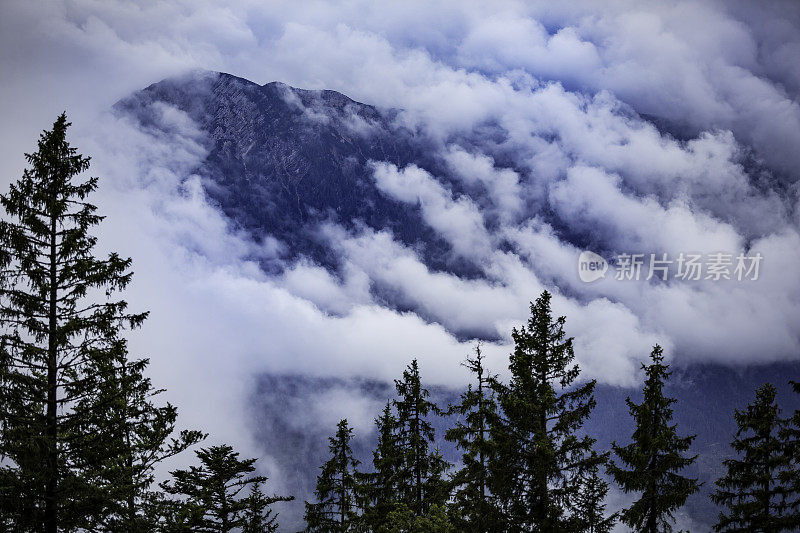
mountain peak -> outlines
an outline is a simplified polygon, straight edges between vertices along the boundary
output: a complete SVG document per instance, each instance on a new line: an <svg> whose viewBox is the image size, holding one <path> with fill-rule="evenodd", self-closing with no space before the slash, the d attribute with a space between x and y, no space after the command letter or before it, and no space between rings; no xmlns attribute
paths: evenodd
<svg viewBox="0 0 800 533"><path fill-rule="evenodd" d="M433 157L423 155L427 149L410 132L394 127L393 113L361 103L333 90L298 89L277 81L261 85L230 74L200 71L159 81L117 103L115 109L150 127L157 127L157 114L166 105L184 111L206 135L209 150L206 158L195 172L204 178L207 193L235 224L260 239L266 233L291 244L290 254L310 256L323 263L329 262L328 255L316 236L319 224L332 219L345 226L365 224L376 229L389 229L401 240L409 244L434 243L441 260L447 248L424 223L419 214L380 193L372 176L371 161L385 161L401 167ZM430 258L435 265L444 266L433 254Z"/></svg>

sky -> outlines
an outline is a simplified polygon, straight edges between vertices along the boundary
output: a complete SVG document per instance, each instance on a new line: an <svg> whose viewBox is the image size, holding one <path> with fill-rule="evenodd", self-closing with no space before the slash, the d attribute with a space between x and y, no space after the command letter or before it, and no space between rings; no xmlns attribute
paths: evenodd
<svg viewBox="0 0 800 533"><path fill-rule="evenodd" d="M484 347L498 372L510 349L509 331L525 319L528 302L544 289L553 290L555 311L566 316L584 375L614 385L636 385L640 360L659 342L673 361L742 364L797 359L800 351L800 210L797 169L800 162L800 3L794 2L519 2L267 2L262 0L58 1L4 0L0 6L0 186L19 176L40 132L64 109L73 123L71 142L93 158L92 174L102 177L96 201L107 218L99 232L101 248L133 256L136 276L127 297L133 309L151 310L151 319L131 340L134 351L150 358L155 383L181 408L182 422L260 454L247 429L249 396L260 372L391 380L416 355L429 383L458 386L467 378L457 365L472 348L465 331L495 339ZM174 108L160 109L161 131L158 135L108 111L114 102L156 81L200 69L227 72L261 84L277 80L299 88L337 90L358 101L401 110L397 121L428 136L438 155L469 193L458 193L426 169L373 162L373 178L381 194L419 210L426 224L482 272L479 280L431 270L415 251L381 230L350 231L331 223L318 229L344 265L338 276L307 260L285 265L279 276L263 273L254 258L275 256L284 245L265 235L258 244L240 232L209 202L194 171L205 155L202 130ZM588 284L578 277L579 241L608 258L619 253L763 255L758 280L616 281L613 265L604 279ZM312 422L333 427L337 417L350 416L358 430L369 431L377 405L344 388L320 392ZM502 130L502 138L467 148L454 140L489 124ZM375 294L376 287L392 289L411 311L390 309ZM499 153L513 161L513 168L499 164Z"/></svg>

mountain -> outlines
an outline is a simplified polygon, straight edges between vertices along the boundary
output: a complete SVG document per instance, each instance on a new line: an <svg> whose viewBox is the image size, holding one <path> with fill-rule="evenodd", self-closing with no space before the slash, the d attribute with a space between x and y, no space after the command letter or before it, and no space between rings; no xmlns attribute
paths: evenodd
<svg viewBox="0 0 800 533"><path fill-rule="evenodd" d="M258 240L269 234L286 245L281 263L263 262L264 270L271 271L296 258L307 257L335 272L340 267L336 255L319 239L318 224L331 220L347 228L391 229L396 239L416 249L430 270L452 272L464 276L481 276L480 271L451 253L450 246L425 223L418 208L411 208L382 194L372 176L371 161L385 161L402 168L412 163L433 173L457 193L464 186L438 158L426 133L403 127L395 110L378 108L357 102L337 92L296 89L280 83L257 84L228 74L198 73L158 82L115 104L116 113L135 119L143 128L158 128L157 111L165 104L185 113L199 127L207 155L195 171L202 178L206 193L235 226ZM797 396L788 392L787 379L800 376L800 363L732 368L716 365L697 365L678 368L669 390L680 399L675 409L681 433L698 435L692 451L700 456L694 473L706 483L701 494L692 497L686 509L699 526L707 529L717 513L707 496L721 470L721 461L729 453L728 444L734 431L732 411L747 404L755 388L768 380L778 386L785 411L800 408ZM327 450L327 436L335 429L334 419L326 426L296 423L303 417L304 397L341 387L351 388L378 405L393 393L390 384L358 380L312 379L298 375L262 376L253 403L254 426L265 451L276 457L297 500L282 511L284 526L300 527L303 500L311 497L315 476ZM600 445L606 447L613 440L626 443L632 429L624 400L627 395L637 398L638 390L600 385L597 392L598 406L587 429L598 437ZM361 460L368 463L372 435L359 435L355 445ZM442 405L454 399L459 391L437 389L434 395ZM447 459L456 460L457 452L445 445ZM386 295L386 305L403 306ZM440 436L447 421L438 422ZM502 153L494 158L502 165ZM476 135L494 135L491 130Z"/></svg>
<svg viewBox="0 0 800 533"><path fill-rule="evenodd" d="M257 238L267 234L291 245L287 252L290 258L306 255L330 267L335 267L335 261L317 241L313 231L321 221L333 220L347 227L357 222L376 228L390 228L403 243L420 245L426 252L426 260L436 267L442 268L453 262L444 254L445 245L414 211L381 195L375 186L368 161L385 161L401 167L411 163L434 169L438 168L422 137L394 124L394 112L356 102L337 92L296 89L277 82L260 85L228 74L201 72L156 83L117 103L116 111L136 118L143 127L154 127L158 103L165 103L186 113L207 135L208 156L197 171L204 179L206 193L236 225Z"/></svg>

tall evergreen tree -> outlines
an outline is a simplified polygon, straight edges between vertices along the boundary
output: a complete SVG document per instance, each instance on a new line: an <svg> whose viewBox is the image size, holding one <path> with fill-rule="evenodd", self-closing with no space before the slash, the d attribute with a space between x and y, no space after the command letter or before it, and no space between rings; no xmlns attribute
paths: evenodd
<svg viewBox="0 0 800 533"><path fill-rule="evenodd" d="M377 531L386 523L388 515L394 510L400 499L399 492L401 471L403 466L403 452L399 445L396 433L398 422L391 409L391 403L387 402L380 416L376 421L378 436L377 446L373 452L373 471L356 476L360 479L358 503L363 509L361 520L362 529L366 531Z"/></svg>
<svg viewBox="0 0 800 533"><path fill-rule="evenodd" d="M428 399L429 391L422 387L418 363L415 358L404 371L402 379L395 381L398 398L394 403L397 410L397 439L403 455L402 469L399 478L399 493L401 501L407 505L417 517L427 513L431 505L443 505L447 499L448 493L446 483L443 477L448 465L437 449L431 446L435 441L435 431L429 419L430 414L439 414L439 410L435 404Z"/></svg>
<svg viewBox="0 0 800 533"><path fill-rule="evenodd" d="M441 504L432 504L424 515L417 515L404 504L400 503L395 508L388 516L385 524L381 525L374 533L452 533L461 532L452 523L445 506Z"/></svg>
<svg viewBox="0 0 800 533"><path fill-rule="evenodd" d="M155 406L154 397L164 391L154 389L149 379L143 373L148 363L147 359L128 362L125 352L115 361L108 362L95 370L102 378L99 397L106 408L103 414L91 419L92 423L85 427L84 431L96 431L103 436L104 452L94 462L97 482L108 495L109 506L96 525L104 530L125 533L147 533L155 530L159 519L158 510L160 495L152 489L155 480L154 469L159 463L180 453L203 439L205 435L198 431L182 431L174 437L178 409L168 403L163 406Z"/></svg>
<svg viewBox="0 0 800 533"><path fill-rule="evenodd" d="M178 513L188 517L188 526L193 533L226 533L253 523L252 509L254 500L239 495L247 487L259 486L267 480L265 476L253 475L256 459L239 459L239 455L230 445L219 445L199 450L195 453L200 461L200 466L190 466L188 470L177 470L172 472L173 480L161 483L162 489L169 494L185 497L183 504L178 506ZM293 498L276 496L268 499L265 508L273 502L290 500Z"/></svg>
<svg viewBox="0 0 800 533"><path fill-rule="evenodd" d="M642 403L636 404L628 397L626 401L636 426L630 444L626 446L612 444L613 450L621 462L620 466L612 462L608 469L625 493L636 492L641 495L632 505L621 512L621 520L635 530L646 533L671 532L674 512L684 505L688 497L699 489L700 485L696 479L685 477L679 473L696 461L696 456L685 456L696 436L679 437L677 433L676 424L672 423L674 398L664 396L663 387L671 373L665 364L661 347L656 344L651 354L651 365L641 365L647 377L644 383Z"/></svg>
<svg viewBox="0 0 800 533"><path fill-rule="evenodd" d="M790 462L790 467L780 474L781 481L785 483L788 489L787 498L787 521L789 526L796 530L800 530L800 410L795 410L784 426L781 432L781 438L784 443ZM789 383L795 393L800 394L800 382L790 381Z"/></svg>
<svg viewBox="0 0 800 533"><path fill-rule="evenodd" d="M0 200L7 216L0 224L0 455L4 459L0 471L0 508L15 529L51 532L76 528L101 515L108 505L106 493L90 478L88 461L101 456L105 433L85 431L107 407L99 397L99 384L102 377L93 371L125 356L125 345L120 336L121 329L138 327L147 315L127 313L125 301L113 301L113 294L125 288L131 279L130 261L113 253L102 259L94 256L96 240L89 231L103 219L86 199L97 188L97 178L77 179L89 166L89 158L80 155L65 139L69 124L64 113L40 136L37 152L25 155L30 167Z"/></svg>
<svg viewBox="0 0 800 533"><path fill-rule="evenodd" d="M531 306L531 316L526 326L512 331L515 349L510 359L510 381L507 385L494 381L493 385L504 417L492 430L497 451L490 467L495 482L492 488L509 522L508 529L515 531L570 531L570 521L564 510L570 506L577 493L581 473L597 461L590 453L594 440L587 436L580 436L579 431L596 403L593 396L595 381L575 385L581 371L574 363L573 341L564 333L565 317L552 318L550 294L545 291Z"/></svg>
<svg viewBox="0 0 800 533"><path fill-rule="evenodd" d="M490 429L498 421L498 412L496 402L490 384L493 378L484 367L484 357L478 344L475 350L475 356L467 358L464 365L474 376L475 384L469 384L467 390L461 395L459 403L450 407L448 414L457 416L455 425L446 432L445 439L455 443L458 449L462 450L462 467L453 476L452 483L455 489L451 505L454 524L459 531L481 533L500 530L502 521L490 490L492 482L489 461L494 452Z"/></svg>
<svg viewBox="0 0 800 533"><path fill-rule="evenodd" d="M344 533L355 531L359 521L357 500L360 493L357 468L360 462L354 458L350 444L353 429L349 427L346 419L339 422L335 436L329 439L329 450L332 456L322 467L322 471L318 477L315 494L318 503L306 503L305 519L310 532L331 533Z"/></svg>
<svg viewBox="0 0 800 533"><path fill-rule="evenodd" d="M724 460L728 472L716 482L717 488L712 497L713 502L724 506L727 511L719 513L719 519L714 529L721 532L751 532L772 533L795 530L796 519L787 504L787 498L793 490L783 474L790 470L791 458L783 439L786 421L780 417L780 410L776 402L776 389L770 384L765 384L757 390L755 400L743 410L736 410L733 414L739 428L731 445L739 458Z"/></svg>
<svg viewBox="0 0 800 533"><path fill-rule="evenodd" d="M605 499L609 490L609 484L600 476L600 464L605 462L607 458L595 455L598 460L596 464L591 465L583 474L580 481L580 487L573 504L573 525L574 531L584 533L609 533L613 528L617 518L616 513L606 517L606 508Z"/></svg>
<svg viewBox="0 0 800 533"><path fill-rule="evenodd" d="M274 503L280 501L287 501L287 498L273 496L269 497L265 495L261 489L261 483L257 482L252 484L250 493L245 501L246 505L242 529L242 533L272 533L278 530L277 514L270 506Z"/></svg>

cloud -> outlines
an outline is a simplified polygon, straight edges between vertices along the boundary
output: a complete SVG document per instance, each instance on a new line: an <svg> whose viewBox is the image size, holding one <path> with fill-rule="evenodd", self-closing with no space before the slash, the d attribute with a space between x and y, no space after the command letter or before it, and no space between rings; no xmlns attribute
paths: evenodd
<svg viewBox="0 0 800 533"><path fill-rule="evenodd" d="M790 145L797 142L800 129L800 108L795 100L796 93L768 78L760 64L759 46L767 37L764 26L776 25L774 19L755 27L747 25L755 10L743 2L733 7L712 2L684 3L670 5L617 3L601 10L587 2L560 9L535 4L529 8L530 18L521 17L519 12L503 13L476 21L461 43L458 56L460 64L493 72L503 72L516 67L545 78L559 80L576 89L609 90L644 113L656 115L690 128L695 134L711 127L731 129L791 177L797 160ZM773 40L767 55L772 72L797 72L785 54L798 43L798 21L796 5L771 3L773 17L780 11L785 21L782 31L788 40L775 51ZM774 117L771 123L762 120L767 115Z"/></svg>
<svg viewBox="0 0 800 533"><path fill-rule="evenodd" d="M681 251L703 252L708 253L719 250L739 250L741 246L740 237L732 227L702 212L695 212L684 202L676 200L663 208L656 199L646 197L642 198L626 194L620 189L621 181L619 175L610 175L600 169L582 166L576 166L569 169L565 179L554 184L550 191L550 203L571 228L594 232L612 249L632 252L653 250L675 254Z"/></svg>
<svg viewBox="0 0 800 533"><path fill-rule="evenodd" d="M492 246L479 208L470 199L463 196L456 198L449 192L427 172L413 164L399 171L395 165L384 163L373 163L374 177L378 187L382 192L399 201L420 207L422 216L426 223L449 242L455 252L463 257L479 259L488 253Z"/></svg>
<svg viewBox="0 0 800 533"><path fill-rule="evenodd" d="M444 158L460 180L469 185L479 184L486 189L495 208L496 215L505 223L514 221L521 214L524 207L524 190L520 185L520 175L512 169L504 168L496 168L493 158L480 154L472 154L457 146L451 145L444 154Z"/></svg>

